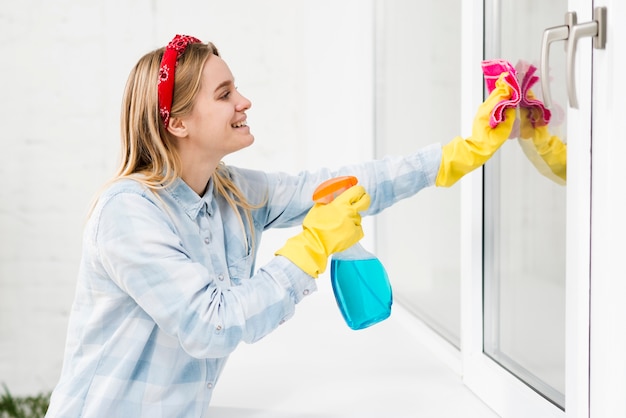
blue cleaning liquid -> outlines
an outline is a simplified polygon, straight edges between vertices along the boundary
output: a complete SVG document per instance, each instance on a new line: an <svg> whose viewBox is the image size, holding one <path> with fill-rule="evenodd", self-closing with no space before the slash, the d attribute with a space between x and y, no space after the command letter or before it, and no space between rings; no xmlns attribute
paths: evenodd
<svg viewBox="0 0 626 418"><path fill-rule="evenodd" d="M332 257L331 266L331 282L337 304L348 326L354 330L366 328L379 322L389 317L391 312L392 299L392 289L383 265L376 257L364 259L345 259Z"/></svg>

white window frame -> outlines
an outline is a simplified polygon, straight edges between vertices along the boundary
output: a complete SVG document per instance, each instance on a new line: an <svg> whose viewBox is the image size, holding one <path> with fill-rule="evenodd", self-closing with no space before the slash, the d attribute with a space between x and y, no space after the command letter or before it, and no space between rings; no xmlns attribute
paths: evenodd
<svg viewBox="0 0 626 418"><path fill-rule="evenodd" d="M578 88L580 109L568 117L568 164L566 278L566 402L564 412L483 353L483 244L482 225L483 199L482 168L462 181L461 264L461 313L463 379L466 385L497 413L504 417L589 417L589 330L590 246L591 116L591 88ZM471 126L474 115L472 111L483 99L482 72L476 63L483 60L484 24L482 0L463 1L462 56L462 126ZM578 52L576 72L578 86L591 86L591 52ZM578 11L580 23L591 19L591 0L570 1L570 10Z"/></svg>

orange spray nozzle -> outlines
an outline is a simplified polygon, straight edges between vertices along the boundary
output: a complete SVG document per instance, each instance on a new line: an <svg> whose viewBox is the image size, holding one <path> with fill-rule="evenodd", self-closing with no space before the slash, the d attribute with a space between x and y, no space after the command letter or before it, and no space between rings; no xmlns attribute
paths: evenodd
<svg viewBox="0 0 626 418"><path fill-rule="evenodd" d="M346 190L358 183L358 179L353 176L339 176L341 177L336 177L323 182L316 188L313 194L313 202L325 204L329 203Z"/></svg>

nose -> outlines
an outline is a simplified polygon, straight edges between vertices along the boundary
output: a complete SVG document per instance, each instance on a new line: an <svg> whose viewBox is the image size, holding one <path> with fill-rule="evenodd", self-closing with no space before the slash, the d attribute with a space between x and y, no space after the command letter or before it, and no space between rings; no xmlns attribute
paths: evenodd
<svg viewBox="0 0 626 418"><path fill-rule="evenodd" d="M236 110L240 112L248 110L251 106L252 105L250 100L237 91L237 93L239 96L236 106Z"/></svg>

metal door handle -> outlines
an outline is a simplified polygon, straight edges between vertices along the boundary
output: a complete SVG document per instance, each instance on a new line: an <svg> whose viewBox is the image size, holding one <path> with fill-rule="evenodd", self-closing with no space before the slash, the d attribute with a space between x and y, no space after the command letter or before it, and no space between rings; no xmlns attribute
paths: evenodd
<svg viewBox="0 0 626 418"><path fill-rule="evenodd" d="M567 41L566 47L567 55L567 88L570 106L573 108L578 108L578 103L576 91L575 74L575 62L577 43L580 38L589 36L594 38L594 49L604 49L606 45L606 7L596 7L594 10L594 21L578 24L576 12L570 12L566 13L565 18L566 24L546 29L544 32L542 40L540 69L541 73L541 81L544 105L549 108L552 103L549 81L549 65L550 61L549 57L550 43L557 41Z"/></svg>
<svg viewBox="0 0 626 418"><path fill-rule="evenodd" d="M549 81L549 67L550 61L549 56L550 48L550 44L556 41L565 41L569 38L570 27L573 27L577 22L576 12L568 12L565 16L565 25L548 28L544 31L542 40L540 68L542 89L544 105L549 108L552 103Z"/></svg>
<svg viewBox="0 0 626 418"><path fill-rule="evenodd" d="M570 28L570 32L567 49L567 87L570 105L573 108L578 108L578 103L576 91L575 76L575 60L577 43L580 38L589 36L594 38L593 45L595 49L605 49L606 43L606 7L595 7L594 12L593 21L574 25Z"/></svg>

